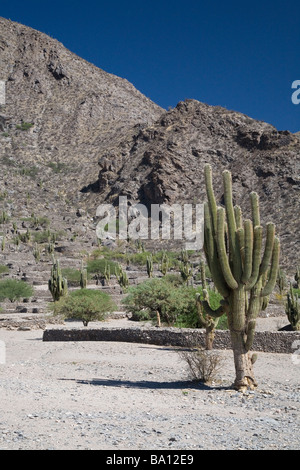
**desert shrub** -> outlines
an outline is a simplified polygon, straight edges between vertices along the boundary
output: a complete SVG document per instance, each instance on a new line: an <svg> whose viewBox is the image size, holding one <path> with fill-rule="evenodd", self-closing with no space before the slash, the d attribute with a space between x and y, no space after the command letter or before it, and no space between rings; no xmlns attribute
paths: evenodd
<svg viewBox="0 0 300 470"><path fill-rule="evenodd" d="M172 276L168 275L161 279L155 278L150 279L136 286L129 288L128 294L123 301L126 311L132 314L132 320L147 320L156 321L158 311L162 323L172 326L195 328L200 326L197 313L196 300L196 292L200 292L201 288L196 289L190 286L187 286L178 280L178 276ZM212 305L210 306L219 306L220 297L214 291L210 292Z"/></svg>
<svg viewBox="0 0 300 470"><path fill-rule="evenodd" d="M63 172L64 173L68 171L68 167L65 163L57 162L51 162L47 164L48 167L52 169L54 173L59 173Z"/></svg>
<svg viewBox="0 0 300 470"><path fill-rule="evenodd" d="M186 306L186 300L182 293L180 288L174 288L171 283L162 279L150 279L138 285L138 286L129 288L128 294L123 302L125 306L126 311L132 313L132 319L137 320L141 319L146 320L155 320L158 312L160 316L161 321L169 325L174 324L179 314Z"/></svg>
<svg viewBox="0 0 300 470"><path fill-rule="evenodd" d="M9 270L8 266L4 265L1 265L0 263L0 275L5 274L9 272Z"/></svg>
<svg viewBox="0 0 300 470"><path fill-rule="evenodd" d="M25 122L25 121L23 122L19 125L20 124L16 125L16 129L24 131L30 130L29 129L34 126L34 124L33 123Z"/></svg>
<svg viewBox="0 0 300 470"><path fill-rule="evenodd" d="M194 302L196 293L200 293L201 295L200 299L204 300L203 293L203 288L199 287L195 289L191 287L185 287L189 292L191 297L190 302L191 302L190 307L187 312L185 312L179 316L175 324L175 326L183 328L197 328L202 327L201 323L198 316L197 309ZM211 308L215 310L219 308L222 297L219 293L211 289L207 289L209 297L209 301ZM228 329L227 318L226 313L219 318L216 329Z"/></svg>
<svg viewBox="0 0 300 470"><path fill-rule="evenodd" d="M180 256L181 256L179 252L166 251L162 250L155 253L151 253L150 251L144 251L137 253L133 253L128 255L128 259L132 264L140 266L146 266L147 258L152 255L153 263L160 264L164 255L168 256L169 269L174 268L179 265Z"/></svg>
<svg viewBox="0 0 300 470"><path fill-rule="evenodd" d="M87 326L90 321L101 321L105 319L106 314L114 311L117 307L108 294L99 290L87 289L79 289L74 291L67 296L62 298L58 301L50 305L54 315L62 316L63 318L68 319L78 320L83 322L84 326Z"/></svg>
<svg viewBox="0 0 300 470"><path fill-rule="evenodd" d="M12 279L0 280L0 301L6 300L10 300L12 302L16 301L22 298L28 298L32 297L34 292L32 286L31 286L23 281Z"/></svg>
<svg viewBox="0 0 300 470"><path fill-rule="evenodd" d="M195 347L197 348L181 349L177 350L180 357L185 363L187 367L189 377L194 381L199 381L205 383L210 383L215 379L217 374L220 370L222 366L222 358L218 352L210 350L211 351L205 350L199 347Z"/></svg>
<svg viewBox="0 0 300 470"><path fill-rule="evenodd" d="M36 243L42 244L43 243L47 243L51 237L51 235L49 231L47 230L45 231L40 231L34 232L33 237L33 241Z"/></svg>
<svg viewBox="0 0 300 470"><path fill-rule="evenodd" d="M100 259L93 259L88 261L87 264L87 270L88 274L94 274L102 276L104 276L106 266L107 267L109 267L110 271L111 274L115 274L118 269L118 265L116 262L102 258Z"/></svg>
<svg viewBox="0 0 300 470"><path fill-rule="evenodd" d="M80 269L68 268L64 268L60 271L62 271L62 276L67 279L69 287L70 286L79 286L81 273Z"/></svg>
<svg viewBox="0 0 300 470"><path fill-rule="evenodd" d="M0 224L4 224L9 222L10 219L8 215L5 211L2 211L1 215L0 213Z"/></svg>
<svg viewBox="0 0 300 470"><path fill-rule="evenodd" d="M38 168L35 166L31 166L29 167L21 167L19 171L19 174L23 176L28 176L34 179L37 176L38 172Z"/></svg>

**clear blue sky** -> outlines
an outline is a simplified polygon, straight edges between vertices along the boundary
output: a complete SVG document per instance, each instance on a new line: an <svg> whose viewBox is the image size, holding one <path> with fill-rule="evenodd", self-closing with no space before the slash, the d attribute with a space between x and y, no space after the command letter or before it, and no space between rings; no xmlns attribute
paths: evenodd
<svg viewBox="0 0 300 470"><path fill-rule="evenodd" d="M164 108L173 107L180 101L189 97L212 105L218 105L244 113L256 119L272 123L278 130L300 131L300 106L292 103L292 82L300 79L300 0L274 1L254 0L250 1L154 0L135 0L79 1L75 0L15 1L1 2L0 16L25 24L46 33L63 43L67 48L106 71L127 79L145 95Z"/></svg>

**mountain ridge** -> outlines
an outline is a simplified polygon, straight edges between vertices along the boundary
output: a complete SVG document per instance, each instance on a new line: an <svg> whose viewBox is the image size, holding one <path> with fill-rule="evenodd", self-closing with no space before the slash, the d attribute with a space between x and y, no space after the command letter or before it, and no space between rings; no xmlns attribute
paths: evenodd
<svg viewBox="0 0 300 470"><path fill-rule="evenodd" d="M126 195L131 202L156 203L187 203L203 202L205 196L203 170L205 164L210 163L213 167L217 198L222 203L221 172L228 168L233 174L233 191L235 200L247 213L249 192L256 189L260 195L263 224L270 219L276 223L282 242L282 264L293 269L299 262L299 163L300 143L299 136L288 131L278 131L274 126L251 118L244 114L217 106L212 106L192 99L179 102L174 109L166 111L147 98L125 79L106 72L69 51L58 41L36 30L0 17L0 80L6 81L6 105L0 108L0 162L1 166L0 195L8 194L2 198L2 208L14 217L29 217L32 212L55 218L56 224L70 228L72 224L80 234L85 233L90 240L95 239L95 217L97 205L104 202L116 204L119 195Z"/></svg>

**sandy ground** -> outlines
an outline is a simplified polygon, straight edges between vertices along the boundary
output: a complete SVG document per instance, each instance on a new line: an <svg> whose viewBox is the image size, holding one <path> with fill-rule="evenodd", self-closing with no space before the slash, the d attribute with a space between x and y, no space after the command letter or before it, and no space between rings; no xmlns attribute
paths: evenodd
<svg viewBox="0 0 300 470"><path fill-rule="evenodd" d="M300 367L300 355L260 353L254 368L259 386L255 392L240 394L230 388L234 375L232 351L218 351L223 361L223 366L214 383L209 387L189 381L185 364L173 348L139 344L107 342L79 342L54 343L42 341L43 330L20 331L0 329L0 345L6 352L5 363L0 364L0 449L65 449L132 450L175 449L180 450L221 449L299 449ZM106 327L126 324L127 320L114 320L105 323Z"/></svg>

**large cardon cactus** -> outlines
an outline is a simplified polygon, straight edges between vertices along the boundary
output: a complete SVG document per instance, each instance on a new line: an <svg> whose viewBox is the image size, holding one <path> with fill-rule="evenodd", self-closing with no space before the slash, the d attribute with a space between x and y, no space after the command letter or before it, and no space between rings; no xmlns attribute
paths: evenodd
<svg viewBox="0 0 300 470"><path fill-rule="evenodd" d="M208 201L204 205L204 249L206 258L215 286L224 299L220 308L216 311L212 311L206 301L202 307L207 309L210 316L219 317L225 312L227 315L234 357L236 375L234 386L237 390L244 391L249 388L254 389L257 385L253 371L253 364L257 355L251 353L255 330L256 318L265 305L268 297L273 290L276 283L278 269L280 245L279 240L275 235L275 225L271 223L266 224L266 236L263 244L263 228L260 223L259 202L258 194L253 191L250 195L252 214L252 219L243 220L241 208L233 205L231 172L225 170L223 174L224 196L224 207L217 206L212 183L212 171L210 165L205 165L205 180L207 197Z"/></svg>

